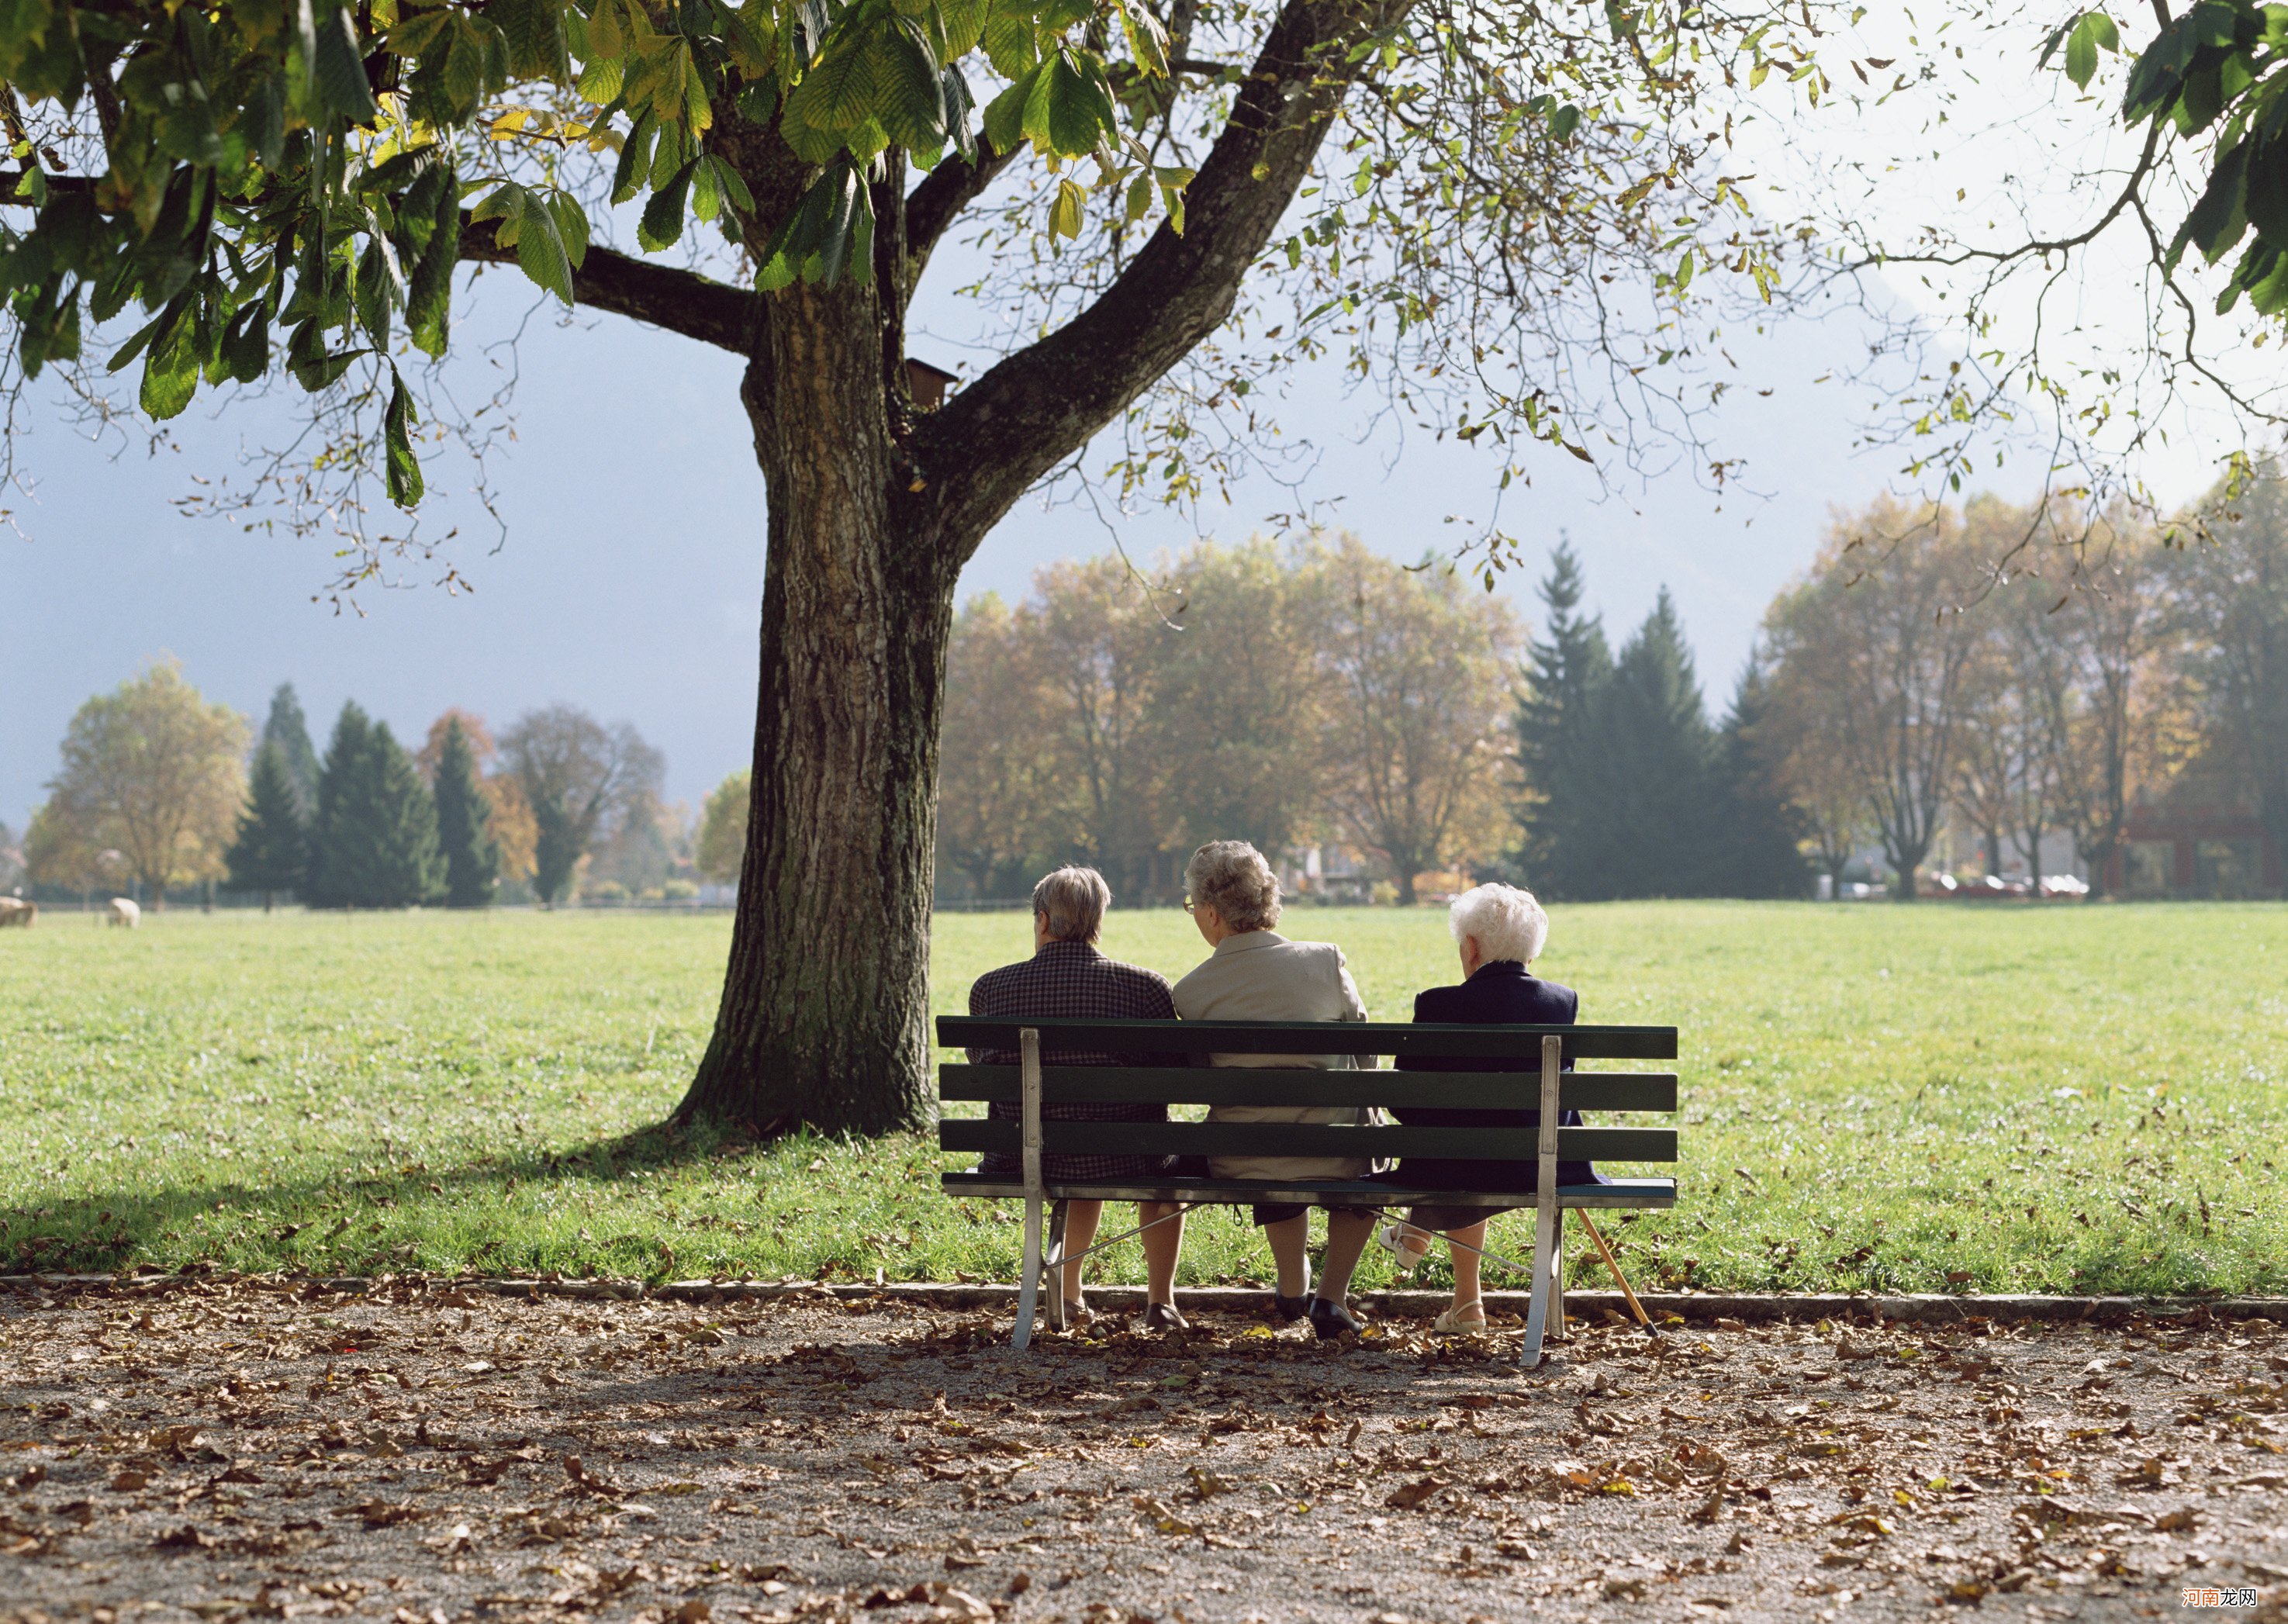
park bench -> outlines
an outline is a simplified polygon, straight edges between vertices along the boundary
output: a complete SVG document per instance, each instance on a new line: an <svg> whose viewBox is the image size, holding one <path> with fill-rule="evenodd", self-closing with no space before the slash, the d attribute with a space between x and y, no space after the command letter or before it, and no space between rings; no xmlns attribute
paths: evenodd
<svg viewBox="0 0 2288 1624"><path fill-rule="evenodd" d="M936 1022L941 1046L1019 1053L1020 1065L943 1064L939 1089L942 1103L1013 1102L1020 1121L942 1118L939 1136L944 1151L1016 1153L1022 1161L1018 1179L947 1171L941 1184L949 1195L1025 1200L1024 1254L1013 1346L1028 1346L1045 1279L1054 1325L1062 1327L1062 1205L1070 1200L1148 1200L1203 1205L1305 1200L1325 1206L1406 1207L1418 1201L1537 1209L1524 1364L1538 1364L1552 1307L1563 1335L1561 1216L1565 1208L1668 1208L1677 1199L1673 1178L1631 1177L1608 1184L1556 1187L1559 1160L1672 1163L1678 1159L1673 1127L1559 1127L1561 1110L1673 1113L1678 1087L1674 1074L1564 1070L1574 1061L1673 1059L1677 1052L1674 1027L1227 1021L1111 1021L944 1016ZM1061 1153L1213 1156L1256 1155L1537 1161L1537 1192L1467 1192L1347 1179L1289 1181L1177 1177L1067 1183L1045 1180L1043 1157ZM1540 1128L1356 1126L1281 1122L1092 1121L1044 1119L1044 1106L1080 1103L1198 1105L1517 1107L1537 1099ZM1399 1057L1418 1065L1538 1053L1537 1072L1211 1067L1207 1053L1330 1053ZM1202 1056L1190 1066L1057 1066L1058 1052ZM1617 1279L1618 1266L1583 1213L1584 1223ZM1640 1322L1649 1325L1624 1279L1621 1286Z"/></svg>

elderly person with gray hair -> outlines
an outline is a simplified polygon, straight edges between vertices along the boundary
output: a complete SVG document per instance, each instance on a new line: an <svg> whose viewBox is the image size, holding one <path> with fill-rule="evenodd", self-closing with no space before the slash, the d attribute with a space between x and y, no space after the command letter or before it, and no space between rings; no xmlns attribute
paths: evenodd
<svg viewBox="0 0 2288 1624"><path fill-rule="evenodd" d="M1044 877L1032 892L1035 953L1029 959L989 971L972 985L969 1014L1000 1018L1175 1019L1168 981L1153 971L1110 960L1095 946L1112 896L1104 878L1092 868L1067 866ZM1173 1203L1139 1202L1138 1211L1148 1274L1147 1328L1180 1331L1188 1325L1172 1303L1172 1287L1181 1245L1182 1208ZM1044 1157L1044 1177L1052 1183L1095 1182L1162 1176L1173 1158L1141 1155L1060 1153ZM1075 1200L1066 1204L1064 1300L1083 1311L1082 1258L1100 1228L1101 1201ZM1042 1107L1045 1120L1165 1121L1164 1105L1061 1103ZM1186 1066L1181 1054L1141 1055L1058 1050L1059 1066ZM994 1153L983 1158L980 1172L1013 1178L1021 1170L1017 1155ZM1016 1052L972 1049L967 1056L973 1064L1015 1065ZM995 1101L988 1113L993 1120L1017 1120L1017 1106Z"/></svg>
<svg viewBox="0 0 2288 1624"><path fill-rule="evenodd" d="M1274 931L1283 909L1277 877L1259 852L1243 841L1218 841L1199 847L1186 869L1187 906L1213 955L1175 985L1172 1001L1183 1019L1364 1022L1368 1014L1339 947L1328 943L1291 941ZM1255 1206L1254 1221L1264 1228L1278 1270L1277 1307L1288 1321L1307 1316L1323 1340L1361 1328L1345 1304L1351 1274L1373 1231L1374 1211L1364 1208L1330 1208L1326 1248L1316 1294L1312 1291L1307 1255L1308 1204L1267 1203ZM1221 1178L1359 1179L1370 1170L1366 1159L1210 1157L1208 1173ZM1364 1107L1218 1106L1208 1111L1209 1121L1362 1124L1368 1119ZM1215 1066L1374 1069L1373 1056L1213 1054Z"/></svg>
<svg viewBox="0 0 2288 1624"><path fill-rule="evenodd" d="M1465 978L1461 985L1427 989L1417 997L1414 1019L1418 1023L1570 1025L1577 1018L1578 997L1574 989L1534 977L1528 968L1542 953L1550 926L1545 910L1530 891L1490 883L1466 891L1450 905L1450 923ZM1492 1208L1424 1204L1412 1209L1406 1223L1388 1225L1377 1238L1398 1256L1402 1273L1409 1272L1427 1252L1432 1231L1448 1234L1455 1283L1454 1300L1434 1322L1439 1332L1482 1332L1487 1325L1481 1296L1481 1252ZM1493 1193L1534 1190L1539 1168L1535 1161L1479 1161L1407 1158L1383 1178L1413 1187ZM1537 1128L1538 1109L1467 1109L1408 1106L1401 1092L1392 1105L1401 1123L1417 1126ZM1512 1056L1399 1062L1399 1066L1538 1074L1538 1052ZM1561 1184L1606 1182L1588 1163L1560 1161L1557 1175ZM1579 1126L1579 1113L1565 1112L1561 1125Z"/></svg>

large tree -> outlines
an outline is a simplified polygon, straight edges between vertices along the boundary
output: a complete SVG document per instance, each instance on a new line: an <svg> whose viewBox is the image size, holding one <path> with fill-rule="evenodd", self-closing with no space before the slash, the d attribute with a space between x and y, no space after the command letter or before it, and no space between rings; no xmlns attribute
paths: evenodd
<svg viewBox="0 0 2288 1624"><path fill-rule="evenodd" d="M1822 86L1808 7L1565 9L1478 0L542 0L121 7L111 0L35 0L0 9L0 74L14 90L20 172L1 193L33 213L0 264L26 368L77 359L91 331L134 303L147 320L111 357L142 365L141 403L155 417L181 412L203 382L258 381L276 363L321 398L323 452L281 475L317 511L365 511L338 483L373 467L400 506L419 501L421 376L404 363L447 349L457 262L510 261L564 299L646 321L732 354L769 501L751 827L723 1002L686 1111L868 1129L912 1121L926 1106L927 921L944 655L957 572L1013 501L1127 415L1116 477L1131 491L1188 498L1219 475L1218 447L1257 426L1266 368L1337 352L1423 422L1496 447L1505 484L1535 440L1577 453L1598 412L1624 438L1641 411L1675 409L1701 347L1680 335L1712 285L1771 292L1782 235L1754 225L1722 166L1728 85ZM920 410L910 387L904 330L919 280L953 233L997 224L1045 247L1007 240L982 279L1009 351L937 411ZM1219 353L1207 339L1251 309L1275 353ZM662 261L695 218L719 229L728 250ZM640 204L632 246L613 242L616 204ZM575 812L533 803L543 833ZM987 84L981 131L967 75Z"/></svg>
<svg viewBox="0 0 2288 1624"><path fill-rule="evenodd" d="M1345 836L1384 860L1402 903L1414 903L1418 873L1495 856L1505 828L1499 793L1513 757L1505 724L1514 701L1513 673L1519 631L1506 605L1447 568L1407 568L1374 553L1347 534L1314 559L1310 570L1324 622L1315 638L1324 671L1323 782Z"/></svg>
<svg viewBox="0 0 2288 1624"><path fill-rule="evenodd" d="M567 893L579 859L593 852L608 829L616 829L647 796L655 797L664 770L664 758L628 724L608 727L575 706L557 704L526 713L501 736L500 751L521 788L536 825L535 884L544 902L553 904Z"/></svg>
<svg viewBox="0 0 2288 1624"><path fill-rule="evenodd" d="M72 830L75 849L117 852L125 875L139 881L162 907L167 889L220 876L243 796L247 722L227 706L209 702L183 678L179 664L171 659L156 661L110 693L92 697L75 714L61 747L61 764L44 814L58 830Z"/></svg>

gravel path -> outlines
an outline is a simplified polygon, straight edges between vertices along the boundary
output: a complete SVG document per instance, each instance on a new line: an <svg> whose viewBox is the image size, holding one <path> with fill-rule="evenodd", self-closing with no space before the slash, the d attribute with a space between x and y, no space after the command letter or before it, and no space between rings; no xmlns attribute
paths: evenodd
<svg viewBox="0 0 2288 1624"><path fill-rule="evenodd" d="M2213 1587L2228 1618L2288 1619L2288 1335L2272 1325L1676 1327L1656 1345L1622 1327L1582 1332L1541 1372L1515 1369L1513 1329L1476 1344L1428 1342L1419 1321L1385 1321L1362 1345L1333 1349L1240 1316L1203 1316L1189 1336L1147 1340L1114 1323L1010 1355L1005 1320L799 1294L764 1303L520 1301L413 1283L354 1296L266 1283L168 1284L168 1288L0 1294L0 1624L349 1618L420 1624L597 1618L655 1624L810 1620L1360 1620L2009 1618L2107 1620L2180 1615L2188 1588Z"/></svg>

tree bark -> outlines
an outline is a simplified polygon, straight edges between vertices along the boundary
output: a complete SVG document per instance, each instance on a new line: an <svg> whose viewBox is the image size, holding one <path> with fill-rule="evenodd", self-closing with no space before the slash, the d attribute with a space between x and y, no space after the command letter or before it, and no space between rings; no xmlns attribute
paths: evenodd
<svg viewBox="0 0 2288 1624"><path fill-rule="evenodd" d="M957 574L902 444L910 410L902 383L902 323L859 278L832 289L797 285L772 301L742 389L768 494L767 550L751 809L729 963L713 1038L678 1115L736 1121L768 1135L802 1125L872 1134L913 1126L927 1119L928 952L941 693Z"/></svg>

